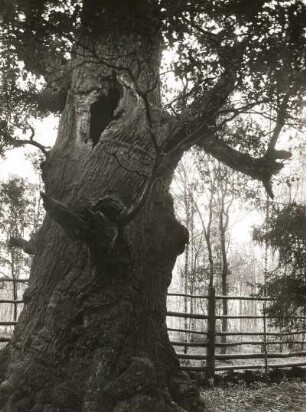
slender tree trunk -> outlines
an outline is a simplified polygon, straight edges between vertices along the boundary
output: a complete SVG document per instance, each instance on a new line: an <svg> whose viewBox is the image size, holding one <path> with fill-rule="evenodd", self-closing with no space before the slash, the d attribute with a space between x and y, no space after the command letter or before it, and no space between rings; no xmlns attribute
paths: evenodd
<svg viewBox="0 0 306 412"><path fill-rule="evenodd" d="M184 265L184 293L185 295L189 294L189 281L188 283L189 277L189 244L187 244L185 249L185 253L184 260L185 258ZM186 295L184 298L184 313L188 313L188 298ZM184 325L185 331L189 329L188 319L184 317ZM190 342L190 335L189 333L185 333L185 339L186 343ZM184 346L184 353L188 353L188 346Z"/></svg>
<svg viewBox="0 0 306 412"><path fill-rule="evenodd" d="M222 261L221 282L221 292L223 296L228 296L228 267L227 256L226 245L225 230L223 219L223 211L221 211L220 216L220 241ZM222 315L227 317L228 313L228 300L223 298L222 303ZM222 332L228 332L228 319L223 317L222 322ZM226 344L226 335L223 335L221 341L222 343ZM221 353L224 354L226 353L226 348L225 346L221 348Z"/></svg>
<svg viewBox="0 0 306 412"><path fill-rule="evenodd" d="M190 249L191 245L189 241L185 248L184 257L184 274L183 272L184 280L184 294L187 295L190 293ZM190 229L190 198L188 190L188 184L187 180L186 171L183 169L182 171L184 175L184 187L183 200L186 217L186 227L189 232ZM189 308L188 302L191 301L186 295L184 298L184 312L187 313ZM184 329L186 330L191 329L189 319L184 318ZM185 333L185 342L188 343L191 341L191 337L190 333ZM188 351L188 346L184 346L184 353L186 354Z"/></svg>
<svg viewBox="0 0 306 412"><path fill-rule="evenodd" d="M12 285L13 283L13 299L15 302L18 298L17 287L17 280L15 276L13 279ZM14 303L14 311L13 320L16 321L17 321L18 315L18 310L17 303Z"/></svg>
<svg viewBox="0 0 306 412"><path fill-rule="evenodd" d="M213 203L215 195L216 189L216 184L215 177L213 173L211 173L209 183L209 193L207 213L208 220L206 225L203 216L203 212L200 208L196 201L194 199L194 204L199 216L201 223L206 244L207 248L209 267L209 287L214 287L214 259L211 235L211 231L212 227L213 219L214 208ZM199 172L201 173L201 170L198 165Z"/></svg>
<svg viewBox="0 0 306 412"><path fill-rule="evenodd" d="M17 294L18 296L17 289L17 259L15 259L15 251L11 249L9 253L10 253L10 267L11 271L12 287L12 296L13 300L17 301ZM13 305L13 321L17 322L18 314L17 305L15 302Z"/></svg>
<svg viewBox="0 0 306 412"><path fill-rule="evenodd" d="M120 231L110 252L103 247L105 234L92 220L91 237L86 243L73 231L76 240L71 240L59 224L47 215L37 236L36 249L25 306L11 343L0 357L1 364L8 364L5 380L0 387L0 403L3 411L100 411L130 412L135 411L183 411L177 403L190 410L197 411L198 394L193 385L180 373L178 359L169 341L166 324L166 295L177 255L183 252L187 240L186 231L175 219L169 188L174 170L179 159L177 155L162 169L143 207L134 219ZM151 108L150 118L153 124L149 127L145 102L134 94L129 84L132 74L140 88L154 83L159 57L159 39L145 39L133 34L119 38L116 32L105 38L86 39L88 45L94 41L95 52L107 60L105 64L85 63L86 47L76 53L66 105L61 119L57 141L43 166L43 177L48 198L55 198L79 216L101 216L92 212L102 196L111 194L128 206L135 201L151 171L154 146L152 139L152 128L158 142L162 143L164 136L168 133L167 116L160 108L158 89L149 96ZM112 64L122 68L117 74L123 88L123 95L112 120L97 139L92 121L94 114L93 105L100 95L109 99L109 84L105 79L113 78L108 56L119 56ZM102 101L100 116L104 116L109 107L103 107ZM62 225L71 224L66 218Z"/></svg>
<svg viewBox="0 0 306 412"><path fill-rule="evenodd" d="M196 267L195 262L195 241L194 218L194 212L193 189L193 185L190 187L191 193L189 194L190 198L190 240L191 238L190 245L191 252L190 261L190 272L189 276L190 280L190 294L194 296L195 290L195 286L196 278L195 271ZM190 297L190 313L194 315L194 299ZM191 318L189 320L190 329L193 330L195 329L195 320ZM192 333L189 340L192 342L194 338L194 336Z"/></svg>

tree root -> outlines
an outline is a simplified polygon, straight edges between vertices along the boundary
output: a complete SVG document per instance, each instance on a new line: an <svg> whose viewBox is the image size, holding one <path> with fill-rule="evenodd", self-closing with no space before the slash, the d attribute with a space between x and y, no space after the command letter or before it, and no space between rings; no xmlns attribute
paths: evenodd
<svg viewBox="0 0 306 412"><path fill-rule="evenodd" d="M201 398L198 389L186 374L181 374L162 384L159 379L156 364L148 357L132 357L128 368L112 380L102 387L97 386L98 377L94 378L94 386L89 386L89 392L82 394L77 400L79 394L75 393L76 387L71 387L67 379L67 375L63 375L63 380L55 381L50 375L47 383L48 370L40 370L31 363L22 362L16 365L11 376L0 385L0 403L3 407L1 412L62 412L75 411L80 409L84 412L203 412L205 408L204 402ZM20 370L27 371L25 376L21 377ZM2 351L0 355L5 359ZM79 385L85 385L80 381Z"/></svg>
<svg viewBox="0 0 306 412"><path fill-rule="evenodd" d="M154 363L149 358L143 357L134 357L130 366L120 376L105 387L103 392L112 398L118 400L112 412L187 412L201 412L205 410L205 405L203 400L200 396L198 388L190 379L188 375L182 374L178 377L171 379L167 386L160 388Z"/></svg>

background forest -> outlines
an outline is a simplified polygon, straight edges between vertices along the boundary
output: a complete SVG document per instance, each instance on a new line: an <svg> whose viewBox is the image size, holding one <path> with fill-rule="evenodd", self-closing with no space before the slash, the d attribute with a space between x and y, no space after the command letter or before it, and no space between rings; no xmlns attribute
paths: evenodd
<svg viewBox="0 0 306 412"><path fill-rule="evenodd" d="M207 295L210 286L214 286L218 295L229 296L264 296L276 298L263 307L262 302L222 300L216 311L222 315L259 315L264 312L274 318L270 320L270 331L275 330L273 326L281 327L282 330L305 329L304 321L292 317L305 314L305 222L306 186L305 181L306 159L305 142L297 135L294 140L293 158L274 182L275 197L271 200L260 185L255 183L246 176L232 170L211 157L195 151L186 154L177 168L172 188L178 219L189 229L190 239L183 255L178 259L169 293L182 293L188 295ZM176 312L197 313L207 313L207 302L201 300L170 296L168 302L169 309ZM262 321L257 319L244 319L232 320L224 319L219 321L217 327L219 332L238 331L255 331L263 328ZM179 319L167 318L171 328L183 327L188 330L196 330L199 323L193 319ZM176 334L174 340L185 338L180 334ZM189 334L185 339L196 339ZM201 327L206 330L205 321ZM294 227L299 229L294 234Z"/></svg>

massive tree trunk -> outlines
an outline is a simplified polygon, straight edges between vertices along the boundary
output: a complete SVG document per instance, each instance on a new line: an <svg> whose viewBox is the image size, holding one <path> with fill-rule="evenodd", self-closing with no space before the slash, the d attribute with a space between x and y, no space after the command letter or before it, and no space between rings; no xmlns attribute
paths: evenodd
<svg viewBox="0 0 306 412"><path fill-rule="evenodd" d="M183 252L187 237L186 230L175 220L169 188L173 172L184 150L196 144L229 166L263 182L270 193L270 177L283 167L276 160L288 158L288 153L274 150L275 142L283 124L277 126L265 156L253 158L234 149L216 135L222 108L235 88L244 47L239 40L232 48L234 59L224 59L224 69L207 93L182 112L179 119L171 119L160 103L159 68L161 49L160 29L163 10L158 1L140 0L82 0L83 9L80 17L75 6L79 35L75 40L69 30L68 41L75 41L69 63L50 73L46 78L49 85L54 86L51 95L67 96L56 143L43 164L43 178L45 185L44 203L48 214L41 229L30 242L17 241L23 249L35 254L28 289L24 297L25 307L11 343L0 354L0 405L3 411L116 411L182 411L180 404L186 409L197 411L198 394L196 389L180 372L178 360L168 338L166 327L166 294L177 255ZM57 52L62 43L58 44L53 31L65 27L66 20L61 18L56 27L47 18L42 27L31 25L44 11L45 1L31 1L25 9L26 19L26 36L34 32L39 43L41 31L46 30ZM42 63L34 66L23 49L20 54L28 67L45 72L53 58L47 55ZM18 144L34 144L46 152L41 145L30 140L18 140ZM34 52L34 56L48 54L44 46L41 54Z"/></svg>
<svg viewBox="0 0 306 412"><path fill-rule="evenodd" d="M147 39L136 33L122 33L115 31L103 35L81 36L70 66L70 85L56 143L42 167L46 194L44 200L48 214L35 239L35 253L28 290L25 295L25 306L11 343L1 354L1 376L0 403L3 411L159 411L183 410L178 404L189 410L196 410L197 392L191 383L180 373L178 360L168 338L166 326L166 294L177 255L183 252L186 239L186 231L175 219L169 187L174 169L179 159L179 154L168 157L166 167L159 167L157 177L143 206L129 223L120 226L107 215L96 211L100 198L118 199L128 208L136 202L152 169L156 152L156 141L160 146L169 134L169 117L160 107L157 80L160 52L159 32ZM100 221L101 216L110 225L111 243ZM153 91L141 98L141 90L147 91L150 85ZM77 225L79 221L86 222L86 229Z"/></svg>

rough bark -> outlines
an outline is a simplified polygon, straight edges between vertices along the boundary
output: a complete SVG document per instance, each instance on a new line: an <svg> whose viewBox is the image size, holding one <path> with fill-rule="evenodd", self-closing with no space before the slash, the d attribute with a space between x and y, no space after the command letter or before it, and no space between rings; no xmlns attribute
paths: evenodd
<svg viewBox="0 0 306 412"><path fill-rule="evenodd" d="M96 38L95 51L99 56L118 56L111 63L117 67L125 67L129 70L116 70L123 93L115 114L98 139L90 139L92 104L101 96L108 96L109 84L105 79L112 76L113 68L104 63L86 63L85 48L79 50L72 63L70 85L56 143L43 165L43 177L46 193L43 198L48 215L35 238L35 253L25 305L11 343L0 356L6 358L1 365L5 371L1 373L0 402L3 411L103 411L107 412L200 410L197 388L179 371L179 363L168 337L166 326L166 292L171 280L171 272L178 254L182 253L187 240L186 231L175 219L169 189L174 169L179 159L178 153L167 159L167 167L161 168L146 201L136 217L123 227L114 219L113 226L117 231L111 242L105 246L105 234L100 223L112 221L110 217L97 209L100 199L106 196L117 198L128 208L137 200L145 182L152 170L156 148L170 132L167 117L159 106L158 89L149 94L151 123L149 126L146 101L135 94L135 84L129 88L132 73L139 87L147 87L154 77L159 50L156 44L131 35L121 38L115 48L111 38ZM142 58L141 71L137 72L138 61L133 60L135 55ZM148 52L153 58L148 63Z"/></svg>

